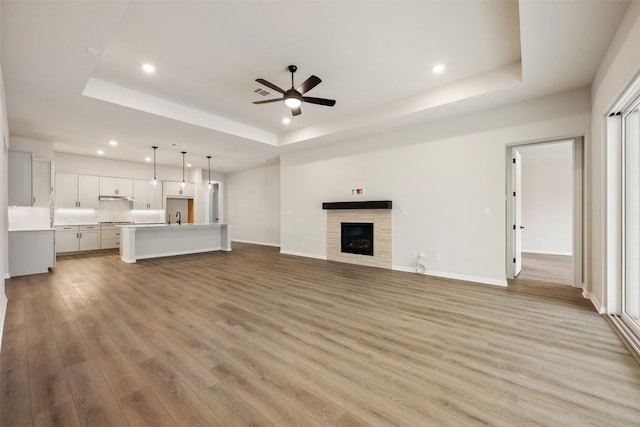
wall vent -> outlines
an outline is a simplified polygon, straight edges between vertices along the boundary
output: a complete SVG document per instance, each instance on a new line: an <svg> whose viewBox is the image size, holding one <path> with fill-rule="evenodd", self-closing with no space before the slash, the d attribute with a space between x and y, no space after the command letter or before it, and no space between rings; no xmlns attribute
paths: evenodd
<svg viewBox="0 0 640 427"><path fill-rule="evenodd" d="M271 92L265 90L261 88L256 88L253 92L262 96L266 96L271 95Z"/></svg>

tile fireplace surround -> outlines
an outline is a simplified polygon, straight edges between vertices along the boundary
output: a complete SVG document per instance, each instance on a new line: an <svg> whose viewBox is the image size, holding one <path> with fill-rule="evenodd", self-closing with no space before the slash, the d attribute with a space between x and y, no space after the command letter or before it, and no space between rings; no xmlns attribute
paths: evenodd
<svg viewBox="0 0 640 427"><path fill-rule="evenodd" d="M390 200L381 202L360 202L324 203L322 208L327 209L327 260L390 269L392 268L392 217ZM345 253L341 252L341 222L374 223L374 256ZM371 205L374 209L368 209Z"/></svg>

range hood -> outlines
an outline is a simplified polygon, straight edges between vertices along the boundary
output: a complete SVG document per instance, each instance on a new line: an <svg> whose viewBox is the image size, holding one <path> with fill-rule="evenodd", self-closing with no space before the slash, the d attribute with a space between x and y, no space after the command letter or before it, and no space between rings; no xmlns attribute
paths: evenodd
<svg viewBox="0 0 640 427"><path fill-rule="evenodd" d="M135 198L130 196L126 196L108 195L100 195L98 200L105 201L116 201L120 200L131 201L129 202L135 201Z"/></svg>

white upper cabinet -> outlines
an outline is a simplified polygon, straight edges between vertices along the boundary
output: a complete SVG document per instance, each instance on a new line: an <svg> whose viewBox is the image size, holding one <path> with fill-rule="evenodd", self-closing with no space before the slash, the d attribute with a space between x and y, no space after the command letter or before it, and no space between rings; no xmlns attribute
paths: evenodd
<svg viewBox="0 0 640 427"><path fill-rule="evenodd" d="M77 207L77 200L78 178L76 174L60 173L55 173L55 206L58 208L73 208Z"/></svg>
<svg viewBox="0 0 640 427"><path fill-rule="evenodd" d="M78 175L78 208L96 209L98 206L98 192L99 180L97 176L85 175Z"/></svg>
<svg viewBox="0 0 640 427"><path fill-rule="evenodd" d="M162 186L158 185L154 188L148 180L133 180L134 190L133 194L135 199L134 204L134 209L162 210Z"/></svg>
<svg viewBox="0 0 640 427"><path fill-rule="evenodd" d="M124 178L100 177L99 180L99 190L100 196L130 197L133 197L133 180Z"/></svg>
<svg viewBox="0 0 640 427"><path fill-rule="evenodd" d="M165 197L174 198L193 198L195 194L195 183L186 183L184 189L182 186L182 182L174 181L165 181L164 183Z"/></svg>
<svg viewBox="0 0 640 427"><path fill-rule="evenodd" d="M33 191L33 206L42 207L48 207L52 205L52 195L53 191L52 184L52 164L50 161L34 158L32 163Z"/></svg>
<svg viewBox="0 0 640 427"><path fill-rule="evenodd" d="M8 154L8 206L33 206L32 180L32 154L27 152L9 151Z"/></svg>
<svg viewBox="0 0 640 427"><path fill-rule="evenodd" d="M77 208L96 209L98 206L98 190L99 180L97 176L69 174L67 173L55 173L55 204L56 208Z"/></svg>

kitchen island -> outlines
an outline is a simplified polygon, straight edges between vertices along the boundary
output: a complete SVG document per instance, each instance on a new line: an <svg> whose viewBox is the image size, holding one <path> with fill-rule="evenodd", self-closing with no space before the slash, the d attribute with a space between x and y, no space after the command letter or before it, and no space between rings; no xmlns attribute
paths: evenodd
<svg viewBox="0 0 640 427"><path fill-rule="evenodd" d="M144 259L188 254L222 250L223 251L231 251L230 228L229 224L185 224L181 225L173 224L149 224L145 225L121 225L120 246L120 255L123 262L134 263L140 259Z"/></svg>

